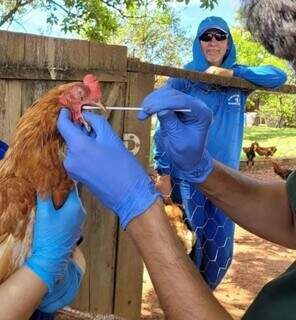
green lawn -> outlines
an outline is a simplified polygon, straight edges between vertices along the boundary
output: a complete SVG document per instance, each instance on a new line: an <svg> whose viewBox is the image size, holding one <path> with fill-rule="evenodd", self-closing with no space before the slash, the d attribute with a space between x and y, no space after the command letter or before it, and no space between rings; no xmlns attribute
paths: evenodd
<svg viewBox="0 0 296 320"><path fill-rule="evenodd" d="M276 146L277 150L273 157L274 158L296 158L296 128L273 128L262 126L255 126L253 127L245 128L245 132L244 137L243 146L250 146L251 142L257 141L262 147ZM151 137L153 137L155 125L155 119L153 118L152 124L152 128ZM241 160L245 160L246 158L245 154L242 151ZM153 162L152 150L150 156L150 160L151 166ZM153 146L153 139L150 140ZM261 157L257 156L257 160Z"/></svg>
<svg viewBox="0 0 296 320"><path fill-rule="evenodd" d="M251 127L245 129L245 133L244 137L243 146L250 146L251 142L258 141L259 145L264 147L275 146L278 148L273 158L291 158L296 157L296 128L273 128L262 126L255 126ZM241 159L246 159L245 155L243 152Z"/></svg>

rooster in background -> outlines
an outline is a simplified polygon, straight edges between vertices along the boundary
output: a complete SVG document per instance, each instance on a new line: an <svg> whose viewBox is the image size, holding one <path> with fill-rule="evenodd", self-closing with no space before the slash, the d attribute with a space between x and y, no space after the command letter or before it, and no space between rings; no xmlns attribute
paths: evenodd
<svg viewBox="0 0 296 320"><path fill-rule="evenodd" d="M272 162L273 168L275 173L280 176L283 180L287 180L287 179L289 176L294 170L283 168L277 163L276 162Z"/></svg>
<svg viewBox="0 0 296 320"><path fill-rule="evenodd" d="M259 143L256 148L256 153L261 156L264 156L265 158L272 157L277 150L278 149L274 146L268 147L263 147L259 146Z"/></svg>
<svg viewBox="0 0 296 320"><path fill-rule="evenodd" d="M57 130L56 124L61 105L67 106L71 112L73 120L78 123L86 124L81 112L83 105L90 105L103 107L100 102L101 96L101 90L99 84L93 75L86 75L82 82L76 82L63 85L53 88L37 100L25 113L18 122L11 144L0 165L0 284L4 281L18 268L23 264L31 249L32 231L35 214L35 203L37 194L44 198L51 197L56 208L61 207L67 197L70 190L74 185L73 181L69 179L63 166L64 142ZM79 261L74 260L80 265Z"/></svg>
<svg viewBox="0 0 296 320"><path fill-rule="evenodd" d="M257 142L253 142L250 147L243 147L243 150L247 157L247 166L249 167L250 163L253 167L254 165L254 159L256 156L255 152L258 146L259 146Z"/></svg>

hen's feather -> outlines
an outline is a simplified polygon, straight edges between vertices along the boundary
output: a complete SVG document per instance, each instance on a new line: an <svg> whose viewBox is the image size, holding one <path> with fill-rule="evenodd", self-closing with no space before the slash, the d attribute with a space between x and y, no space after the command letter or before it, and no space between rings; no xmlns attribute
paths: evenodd
<svg viewBox="0 0 296 320"><path fill-rule="evenodd" d="M58 132L56 123L61 106L59 98L77 86L81 89L81 100L92 101L90 96L95 88L95 83L92 83L93 87L89 89L84 83L78 82L59 86L50 90L41 97L27 110L18 123L9 148L0 164L0 284L21 265L30 253L32 237L32 229L35 213L36 194L44 198L52 197L55 207L60 207L64 202L74 184L68 177L63 165L64 142ZM67 105L71 111L73 116L74 112L71 108L71 105ZM76 108L75 113L82 112Z"/></svg>
<svg viewBox="0 0 296 320"><path fill-rule="evenodd" d="M22 264L30 251L32 236L32 230L33 220L35 216L35 195L34 191L28 182L23 179L13 176L0 179L0 283L2 282Z"/></svg>

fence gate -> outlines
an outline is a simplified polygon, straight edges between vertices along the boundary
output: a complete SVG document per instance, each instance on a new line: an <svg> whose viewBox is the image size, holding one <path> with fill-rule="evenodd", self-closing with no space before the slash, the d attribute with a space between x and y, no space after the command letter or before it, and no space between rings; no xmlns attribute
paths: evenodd
<svg viewBox="0 0 296 320"><path fill-rule="evenodd" d="M146 94L152 90L154 85L154 75L127 71L127 47L106 45L80 40L67 40L0 31L0 138L8 142L19 118L28 106L45 91L52 87L66 82L81 80L86 73L94 73L103 86L103 102L109 106L119 107L124 106L137 106ZM82 188L81 193L88 215L84 231L84 240L82 248L87 261L87 271L79 295L74 304L75 308L100 314L116 314L131 320L135 320L140 318L143 264L127 235L119 229L117 218L94 199L86 189ZM125 140L126 145L133 151L144 165L148 168L149 158L150 134L150 122L137 122L135 112L112 111L107 114L108 119L114 128Z"/></svg>

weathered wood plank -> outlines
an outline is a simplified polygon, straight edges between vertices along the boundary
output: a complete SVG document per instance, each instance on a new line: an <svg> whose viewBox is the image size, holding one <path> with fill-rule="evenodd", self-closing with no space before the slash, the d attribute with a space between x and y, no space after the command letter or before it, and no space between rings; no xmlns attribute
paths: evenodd
<svg viewBox="0 0 296 320"><path fill-rule="evenodd" d="M121 74L127 75L127 47L114 45L110 45L106 46L107 45L99 44L94 42L90 42L90 53L89 68L96 68L104 70L107 70Z"/></svg>
<svg viewBox="0 0 296 320"><path fill-rule="evenodd" d="M83 236L83 241L80 247L82 251L86 261L86 269L79 292L71 306L76 310L89 311L90 309L90 273L91 257L90 253L91 247L90 231L92 220L91 216L96 209L93 204L93 200L90 195L85 188L83 188L79 184L79 194L82 200L87 215L86 220L84 224L82 236Z"/></svg>
<svg viewBox="0 0 296 320"><path fill-rule="evenodd" d="M34 35L0 31L0 78L4 79L31 80L55 80L74 81L81 80L86 73L92 73L98 76L99 81L112 82L126 82L127 70L126 71L127 59L127 48L122 46L117 46L102 44L80 40L62 39L39 36Z"/></svg>
<svg viewBox="0 0 296 320"><path fill-rule="evenodd" d="M16 65L21 65L24 63L25 41L25 36L26 35L22 34L0 31L0 64L7 65L15 64Z"/></svg>
<svg viewBox="0 0 296 320"><path fill-rule="evenodd" d="M86 272L79 294L74 303L74 307L81 310L104 314L111 314L113 310L114 282L114 273L116 253L117 223L115 216L102 207L94 197L84 188L82 188L81 195L87 214L87 219L83 232L84 240L81 247L87 261Z"/></svg>
<svg viewBox="0 0 296 320"><path fill-rule="evenodd" d="M27 108L31 106L37 99L51 88L63 83L65 82L51 81L40 81L34 80L36 81L21 81L22 85L21 106L21 115L25 112Z"/></svg>
<svg viewBox="0 0 296 320"><path fill-rule="evenodd" d="M42 68L20 65L1 65L1 57L0 59L0 79L25 80L49 80L72 81L79 81L83 78L85 74L91 73L95 75L99 81L106 82L127 82L127 79L125 73L119 74L115 72L110 72L105 70L93 69L89 69L79 70L68 68L61 67L61 68L51 66Z"/></svg>
<svg viewBox="0 0 296 320"><path fill-rule="evenodd" d="M118 230L118 222L116 216L104 207L95 199L89 194L83 193L83 202L85 205L88 213L87 222L84 229L85 240L82 245L82 249L86 257L87 263L87 271L79 296L74 304L75 308L102 314L109 314L113 313L114 305L114 300L116 257ZM123 104L125 97L125 84L119 84L119 90L117 84L109 84L103 83L103 101L112 104ZM115 130L120 134L123 130L124 113L120 112L115 112L109 115L109 121Z"/></svg>
<svg viewBox="0 0 296 320"><path fill-rule="evenodd" d="M114 310L114 314L124 317L131 320L136 320L140 319L141 308L142 288L143 265L142 260L132 242L125 232L120 231L119 238L117 258L115 303ZM143 122L139 122L136 118L136 112L125 112L124 133L131 133L137 136L140 140L140 149L137 155L138 158L147 169L149 162L150 140L150 120ZM127 106L133 106L138 105L147 94L153 90L154 86L154 75L146 74L130 73L129 76L127 100Z"/></svg>
<svg viewBox="0 0 296 320"><path fill-rule="evenodd" d="M23 65L33 66L36 68L41 68L48 65L47 60L47 39L44 37L29 35L25 35L25 51L24 56Z"/></svg>
<svg viewBox="0 0 296 320"><path fill-rule="evenodd" d="M259 86L254 85L247 81L243 79L236 77L227 78L222 76L209 74L201 72L195 72L176 68L172 67L152 64L150 63L142 62L138 59L133 59L129 58L128 61L128 72L136 72L145 73L170 77L180 78L184 78L189 80L198 81L210 84L214 84L219 85L225 87L231 87L249 90L259 90L268 92L279 93L296 94L296 86L289 85L285 85L277 89L263 88Z"/></svg>
<svg viewBox="0 0 296 320"><path fill-rule="evenodd" d="M0 80L0 139L10 143L11 136L16 126L21 114L21 82L17 81L4 81Z"/></svg>
<svg viewBox="0 0 296 320"><path fill-rule="evenodd" d="M88 41L74 40L68 40L63 42L64 46L64 53L63 51L64 57L64 66L69 68L78 69L88 70L89 66L89 48L90 44Z"/></svg>
<svg viewBox="0 0 296 320"><path fill-rule="evenodd" d="M91 243L91 272L90 301L90 311L106 314L113 313L114 306L115 284L116 256L118 232L118 220L116 216L97 202L98 210L92 217L90 233L93 240ZM108 119L113 128L119 135L123 130L124 115L120 112L114 112ZM105 84L103 90L103 101L110 101L110 94L114 85L109 84ZM113 100L113 103L123 104L125 97L125 86L123 86L116 99Z"/></svg>

